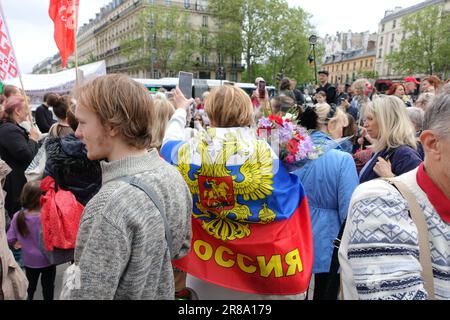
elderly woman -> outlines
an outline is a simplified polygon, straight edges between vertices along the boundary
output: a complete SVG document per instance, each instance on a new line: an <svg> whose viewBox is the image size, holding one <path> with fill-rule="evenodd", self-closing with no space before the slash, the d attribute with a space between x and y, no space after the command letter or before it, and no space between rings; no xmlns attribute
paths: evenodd
<svg viewBox="0 0 450 320"><path fill-rule="evenodd" d="M422 109L415 107L410 107L412 108L407 108L408 115L411 121L413 127L415 131L415 133L417 144L417 150L422 160L423 158L424 160L424 153L423 146L421 145L419 137L423 129L424 116L424 112Z"/></svg>
<svg viewBox="0 0 450 320"><path fill-rule="evenodd" d="M416 135L416 137L419 137L422 131L424 116L424 112L422 109L415 107L410 107L412 108L407 108L407 112L410 119L414 128Z"/></svg>
<svg viewBox="0 0 450 320"><path fill-rule="evenodd" d="M253 108L249 96L237 86L225 85L213 89L205 103L205 110L211 122L211 127L204 131L196 131L193 137L185 134L186 110L192 100L186 100L178 89L175 93L176 111L169 123L161 152L165 159L177 167L190 188L194 201L192 226L193 230L192 250L188 256L173 262L175 266L188 273L187 284L197 292L200 299L301 299L305 297L311 275L312 261L312 240L309 213L302 185L296 176L288 173L266 141L258 140L253 129Z"/></svg>
<svg viewBox="0 0 450 320"><path fill-rule="evenodd" d="M308 130L312 130L311 137L315 146L321 148L324 154L316 160L311 161L300 169L293 172L300 178L308 197L312 226L314 249L314 263L313 267L314 281L314 300L335 300L337 297L339 280L337 275L329 275L333 248L333 242L346 218L351 196L358 183L358 177L354 161L351 155L342 151L341 147L335 144L334 140L342 137L344 127L348 126L348 116L339 108L333 108L325 103L314 107L309 107L299 116L299 123ZM327 287L330 282L335 286Z"/></svg>
<svg viewBox="0 0 450 320"><path fill-rule="evenodd" d="M421 88L422 92L427 93L432 93L437 94L440 89L442 85L442 81L436 76L433 75L426 77L422 80Z"/></svg>
<svg viewBox="0 0 450 320"><path fill-rule="evenodd" d="M370 138L374 140L373 148L374 154L361 171L360 178L361 183L380 177L390 177L400 175L416 168L423 161L417 151L417 146L414 129L411 124L406 109L402 100L394 96L386 96L375 100L367 106L365 128Z"/></svg>
<svg viewBox="0 0 450 320"><path fill-rule="evenodd" d="M350 107L357 110L357 118L355 118L358 129L364 121L365 114L365 110L366 106L369 101L369 96L373 91L373 87L371 83L365 78L361 78L352 83L351 89L353 93L353 98Z"/></svg>
<svg viewBox="0 0 450 320"><path fill-rule="evenodd" d="M5 208L11 218L21 207L19 197L26 180L24 173L26 169L38 151L38 142L39 135L36 128L32 127L29 133L18 124L29 119L29 108L22 96L16 95L11 95L4 103L4 112L3 117L0 121L0 158L4 160L13 171L6 177L4 188L6 192Z"/></svg>
<svg viewBox="0 0 450 320"><path fill-rule="evenodd" d="M425 93L420 94L414 105L416 107L420 108L425 112L435 96L435 95L436 94L427 92Z"/></svg>
<svg viewBox="0 0 450 320"><path fill-rule="evenodd" d="M411 194L411 198L405 197L406 192L380 179L373 180L358 187L354 192L344 233L339 251L339 259L342 270L343 286L343 298L350 300L428 300L450 300L450 279L448 275L450 239L450 217L449 213L450 203L450 94L443 94L434 100L425 114L424 129L420 137L425 153L425 161L417 168L393 179L393 183L402 183ZM414 201L419 208L417 214L424 218L423 228L413 219ZM432 255L423 255L427 246ZM425 246L422 246L421 239L425 239Z"/></svg>

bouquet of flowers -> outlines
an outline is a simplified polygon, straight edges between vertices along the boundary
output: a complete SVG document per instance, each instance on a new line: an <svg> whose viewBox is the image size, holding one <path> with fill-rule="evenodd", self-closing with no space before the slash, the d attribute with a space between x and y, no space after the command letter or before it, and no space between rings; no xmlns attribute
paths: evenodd
<svg viewBox="0 0 450 320"><path fill-rule="evenodd" d="M315 147L310 137L304 128L291 122L290 119L279 117L271 114L269 117L262 117L258 122L258 126L257 133L258 137L265 139L272 147L275 152L278 151L280 160L285 164L290 171L297 169L303 166L307 160L312 160L318 158L321 152L320 147Z"/></svg>

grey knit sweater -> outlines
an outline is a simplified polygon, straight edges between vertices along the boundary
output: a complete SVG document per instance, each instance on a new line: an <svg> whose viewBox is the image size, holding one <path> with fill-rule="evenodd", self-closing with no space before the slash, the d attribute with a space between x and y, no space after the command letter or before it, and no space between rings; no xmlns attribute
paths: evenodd
<svg viewBox="0 0 450 320"><path fill-rule="evenodd" d="M190 247L191 237L191 221L192 199L189 189L178 171L160 158L157 152L154 150L144 156L130 157L109 163L102 161L102 187L97 195L91 199L84 210L79 229L75 254L75 264L79 266L81 271L81 287L71 292L71 299L174 299L174 281L169 250L165 237L163 220L157 208L143 191L117 179L124 176L137 176L155 191L164 207L173 239L172 249L176 258L180 258L187 254Z"/></svg>

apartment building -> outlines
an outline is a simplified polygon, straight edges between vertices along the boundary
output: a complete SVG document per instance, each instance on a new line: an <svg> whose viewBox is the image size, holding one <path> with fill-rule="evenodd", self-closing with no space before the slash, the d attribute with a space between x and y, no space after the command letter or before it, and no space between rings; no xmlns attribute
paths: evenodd
<svg viewBox="0 0 450 320"><path fill-rule="evenodd" d="M446 10L449 10L450 4L449 0L428 0L407 8L396 7L392 10L386 10L385 15L378 25L378 33L376 53L375 69L381 79L396 79L402 76L400 75L396 75L390 63L384 58L389 54L397 50L399 50L401 42L408 37L407 32L402 28L401 21L403 17L427 8L433 5L444 3ZM420 77L422 75L415 75L416 77Z"/></svg>
<svg viewBox="0 0 450 320"><path fill-rule="evenodd" d="M198 47L213 37L214 33L218 27L207 9L208 0L114 0L100 10L93 19L79 28L77 37L78 53L78 59L80 63L105 60L108 73L124 73L136 78L153 78L157 79L163 76L177 76L178 70L171 70L164 75L156 64L151 63L151 67L145 68L137 68L133 61L129 61L122 51L121 44L124 40L137 39L141 36L137 29L139 16L145 8L153 5L169 7L177 6L189 14L189 23L194 30L208 30L203 32ZM240 81L242 72L244 69L239 58L229 58L225 61L213 50L206 52L198 50L190 58L195 62L191 70L183 70L193 72L195 78L206 79L214 79L218 78L219 67L223 67L225 79L232 81ZM41 72L37 68L36 73Z"/></svg>

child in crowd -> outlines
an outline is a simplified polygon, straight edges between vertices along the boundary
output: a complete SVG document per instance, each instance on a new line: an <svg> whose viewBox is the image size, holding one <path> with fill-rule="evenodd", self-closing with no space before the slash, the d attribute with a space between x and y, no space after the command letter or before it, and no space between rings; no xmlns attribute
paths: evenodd
<svg viewBox="0 0 450 320"><path fill-rule="evenodd" d="M41 275L41 281L44 300L53 300L54 292L54 285L56 273L56 266L51 264L41 251L39 245L39 235L41 227L40 198L41 196L40 181L30 181L24 185L20 199L23 208L18 212L14 216L7 234L8 243L15 248L22 247L22 256L27 278L29 282L28 291L28 300L33 300L39 278Z"/></svg>

